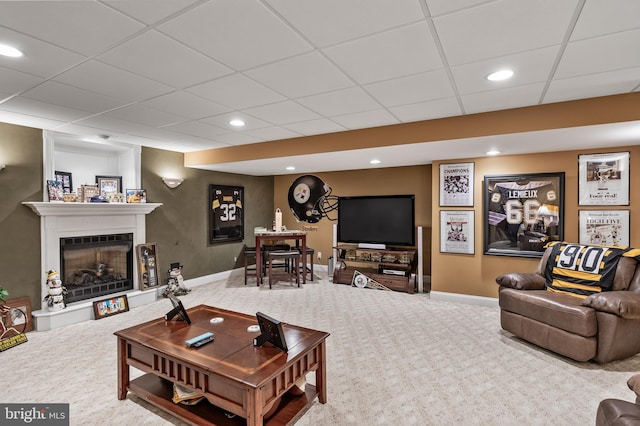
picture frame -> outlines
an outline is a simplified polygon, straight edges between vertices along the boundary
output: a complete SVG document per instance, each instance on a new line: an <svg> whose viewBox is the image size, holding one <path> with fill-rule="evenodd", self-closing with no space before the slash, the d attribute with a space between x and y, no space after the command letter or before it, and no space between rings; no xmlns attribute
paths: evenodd
<svg viewBox="0 0 640 426"><path fill-rule="evenodd" d="M616 246L625 247L630 245L630 210L612 210L579 210L579 243L587 245L595 245Z"/></svg>
<svg viewBox="0 0 640 426"><path fill-rule="evenodd" d="M96 320L119 314L125 312L129 311L129 305L127 295L122 295L108 298L93 302L93 306L94 316Z"/></svg>
<svg viewBox="0 0 640 426"><path fill-rule="evenodd" d="M440 210L440 253L475 254L475 210Z"/></svg>
<svg viewBox="0 0 640 426"><path fill-rule="evenodd" d="M2 316L2 320L7 330L11 328L16 329L18 333L25 333L33 330L34 328L31 312L30 298L27 296L7 300L3 306L7 309L7 314Z"/></svg>
<svg viewBox="0 0 640 426"><path fill-rule="evenodd" d="M147 201L147 197L146 190L144 189L126 189L126 203L146 203Z"/></svg>
<svg viewBox="0 0 640 426"><path fill-rule="evenodd" d="M138 277L141 289L153 288L158 286L160 283L158 271L157 243L144 243L136 246L136 254L138 265Z"/></svg>
<svg viewBox="0 0 640 426"><path fill-rule="evenodd" d="M95 178L98 186L99 192L101 196L106 196L107 194L120 193L122 192L122 176L98 176L98 174Z"/></svg>
<svg viewBox="0 0 640 426"><path fill-rule="evenodd" d="M578 204L582 206L597 205L629 205L630 188L629 184L630 180L630 152L618 152L616 153L586 154L578 155Z"/></svg>
<svg viewBox="0 0 640 426"><path fill-rule="evenodd" d="M47 190L48 198L49 202L64 202L63 182L59 181L51 180L47 180Z"/></svg>
<svg viewBox="0 0 640 426"><path fill-rule="evenodd" d="M474 204L474 162L462 163L440 164L440 176L439 180L440 206L457 206L472 207Z"/></svg>
<svg viewBox="0 0 640 426"><path fill-rule="evenodd" d="M68 194L73 193L72 174L73 173L60 171L55 171L54 174L56 181L62 182L63 193Z"/></svg>
<svg viewBox="0 0 640 426"><path fill-rule="evenodd" d="M240 186L216 185L209 185L209 242L212 244L240 241L244 240L244 188Z"/></svg>
<svg viewBox="0 0 640 426"><path fill-rule="evenodd" d="M483 203L484 214L483 225L484 255L500 255L520 257L542 257L547 243L551 241L560 241L564 239L564 202L565 172L488 176L484 176Z"/></svg>

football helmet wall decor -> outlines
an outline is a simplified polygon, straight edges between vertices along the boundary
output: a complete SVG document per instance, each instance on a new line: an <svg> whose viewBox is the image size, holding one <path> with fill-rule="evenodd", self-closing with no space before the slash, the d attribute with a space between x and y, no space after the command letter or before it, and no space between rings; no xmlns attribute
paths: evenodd
<svg viewBox="0 0 640 426"><path fill-rule="evenodd" d="M318 177L311 175L304 175L297 178L291 185L288 192L288 198L289 206L296 220L311 223L317 223L324 217L330 220L336 220L336 218L329 217L328 213L337 209L337 196L331 196L331 188Z"/></svg>

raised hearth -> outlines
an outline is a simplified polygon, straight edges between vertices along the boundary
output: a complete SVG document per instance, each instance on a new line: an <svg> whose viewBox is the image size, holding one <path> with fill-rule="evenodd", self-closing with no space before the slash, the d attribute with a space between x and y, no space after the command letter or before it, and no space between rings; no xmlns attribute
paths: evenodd
<svg viewBox="0 0 640 426"><path fill-rule="evenodd" d="M66 238L113 234L133 234L133 247L146 242L145 217L162 204L160 203L143 203L135 204L113 203L71 203L26 202L22 203L29 207L41 217L41 268L42 276L41 285L42 301L47 294L46 279L46 271L52 269L61 271L60 240ZM61 311L49 312L44 301L39 309L33 312L36 330L46 330L91 319L93 314L92 299L70 304ZM138 281L137 266L134 261L133 280L133 289L127 292L130 306L133 307L156 301L156 289L141 291Z"/></svg>

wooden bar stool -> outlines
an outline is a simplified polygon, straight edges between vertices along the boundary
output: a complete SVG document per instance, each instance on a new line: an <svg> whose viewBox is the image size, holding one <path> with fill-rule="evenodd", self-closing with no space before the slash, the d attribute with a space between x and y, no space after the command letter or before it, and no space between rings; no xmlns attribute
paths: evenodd
<svg viewBox="0 0 640 426"><path fill-rule="evenodd" d="M256 254L256 247L245 247L244 252L244 284L247 284L248 277L252 276L257 278L257 272L256 261L257 263ZM259 287L259 280L257 280L257 284Z"/></svg>
<svg viewBox="0 0 640 426"><path fill-rule="evenodd" d="M272 288L272 284L276 278L280 276L287 277L287 279L291 280L295 279L297 286L300 287L300 277L299 270L301 259L301 255L299 251L295 250L291 250L289 251L269 251L267 255L269 286L270 290ZM281 262L287 265L292 264L291 268L285 268L285 273L278 274L274 273L274 267L273 269L274 262Z"/></svg>

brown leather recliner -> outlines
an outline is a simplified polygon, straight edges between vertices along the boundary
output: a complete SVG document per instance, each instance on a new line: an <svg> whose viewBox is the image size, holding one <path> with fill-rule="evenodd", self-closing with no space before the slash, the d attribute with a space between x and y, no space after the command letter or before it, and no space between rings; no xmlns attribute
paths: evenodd
<svg viewBox="0 0 640 426"><path fill-rule="evenodd" d="M499 305L501 309L501 325L503 329L529 342L580 362L589 361L604 363L629 357L640 352L640 267L634 258L621 258L617 266L611 291L606 291L581 299L568 295L546 291L544 272L551 248L547 248L535 272L504 274L496 278L499 288Z"/></svg>
<svg viewBox="0 0 640 426"><path fill-rule="evenodd" d="M596 417L596 426L613 426L636 425L640 424L640 375L633 375L627 382L628 387L636 394L636 398L635 403L616 399L606 399L601 401L598 407Z"/></svg>

